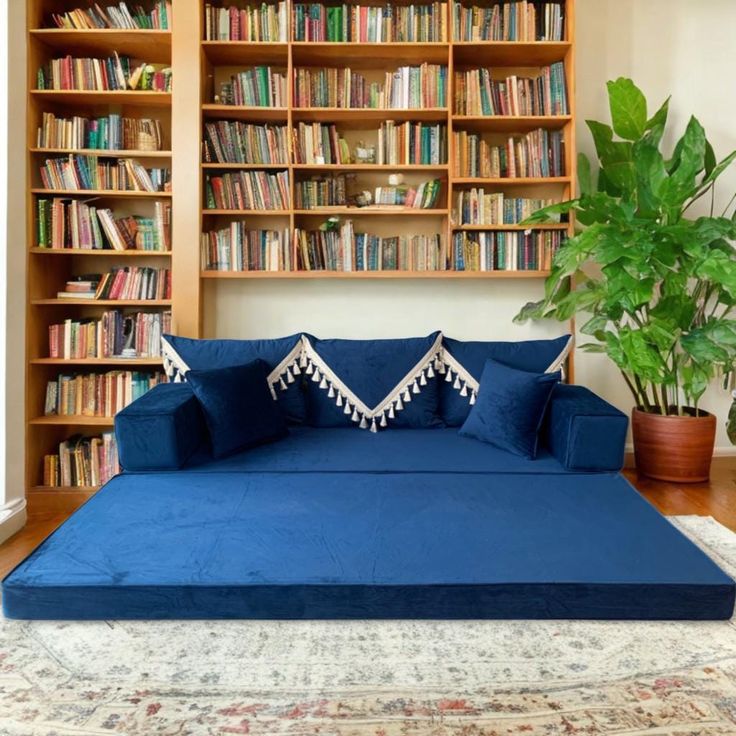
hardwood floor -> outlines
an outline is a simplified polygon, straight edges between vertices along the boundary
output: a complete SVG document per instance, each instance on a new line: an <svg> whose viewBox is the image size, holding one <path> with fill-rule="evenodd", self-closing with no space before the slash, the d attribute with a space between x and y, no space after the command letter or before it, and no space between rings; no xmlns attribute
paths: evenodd
<svg viewBox="0 0 736 736"><path fill-rule="evenodd" d="M623 473L641 493L665 515L698 515L711 516L732 530L736 532L736 457L714 459L710 482L695 484L679 484L659 482L638 476L635 470L628 468ZM0 578L5 575L70 515L54 509L48 512L33 508L29 514L28 524L23 529L0 546Z"/></svg>

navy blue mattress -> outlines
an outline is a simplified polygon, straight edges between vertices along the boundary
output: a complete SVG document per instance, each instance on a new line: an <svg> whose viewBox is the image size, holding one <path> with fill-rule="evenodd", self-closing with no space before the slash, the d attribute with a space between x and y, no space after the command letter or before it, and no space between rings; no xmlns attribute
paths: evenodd
<svg viewBox="0 0 736 736"><path fill-rule="evenodd" d="M438 473L194 472L123 475L111 481L8 576L3 584L3 607L7 617L41 619L194 619L463 618L718 619L730 617L734 601L734 582L642 499L621 476L604 474Z"/></svg>

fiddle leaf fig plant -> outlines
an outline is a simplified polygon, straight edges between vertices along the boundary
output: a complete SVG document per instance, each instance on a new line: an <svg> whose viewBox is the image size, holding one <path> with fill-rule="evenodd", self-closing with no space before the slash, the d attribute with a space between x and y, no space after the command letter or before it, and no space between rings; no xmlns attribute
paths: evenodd
<svg viewBox="0 0 736 736"><path fill-rule="evenodd" d="M719 162L700 122L693 116L669 156L661 148L668 117L669 99L650 117L645 96L629 78L608 82L611 124L588 120L598 160L596 167L581 153L578 164L580 197L539 210L525 224L541 224L573 212L580 229L557 251L542 300L523 306L515 321L549 318L565 321L582 312L580 331L592 340L580 346L582 350L607 354L621 372L640 410L662 414L699 413L699 403L708 385L717 375L729 376L736 360L736 256L733 242L736 237L736 214L730 213L736 194L722 213L714 212L714 191L717 180L736 158L736 150ZM711 208L707 216L692 217L692 206L701 199Z"/></svg>

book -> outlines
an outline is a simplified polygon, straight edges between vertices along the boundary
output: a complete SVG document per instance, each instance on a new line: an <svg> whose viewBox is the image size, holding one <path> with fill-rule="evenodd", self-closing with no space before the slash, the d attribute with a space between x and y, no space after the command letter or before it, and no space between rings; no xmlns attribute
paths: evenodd
<svg viewBox="0 0 736 736"><path fill-rule="evenodd" d="M290 188L288 171L272 172L253 170L217 175L206 175L205 180L205 200L207 209L252 210L282 210L290 208Z"/></svg>
<svg viewBox="0 0 736 736"><path fill-rule="evenodd" d="M55 198L51 199L37 198L36 246L42 248L96 250L108 249L119 250L135 250L164 252L170 249L171 204L157 200L154 204L154 216L128 215L116 216L112 209L100 208L77 199Z"/></svg>
<svg viewBox="0 0 736 736"><path fill-rule="evenodd" d="M446 163L448 154L446 125L417 122L409 122L399 123L389 120L381 124L378 133L377 158L376 164L413 164L440 165Z"/></svg>
<svg viewBox="0 0 736 736"><path fill-rule="evenodd" d="M104 312L99 319L68 319L61 323L49 325L49 358L61 358L65 360L77 360L87 358L155 358L161 355L161 334L171 332L171 311L125 313L117 309Z"/></svg>
<svg viewBox="0 0 736 736"><path fill-rule="evenodd" d="M278 230L249 229L247 222L232 222L228 227L203 233L201 237L201 264L203 270L222 271L292 271L295 267L290 229Z"/></svg>
<svg viewBox="0 0 736 736"><path fill-rule="evenodd" d="M81 30L106 29L146 29L169 30L172 16L171 0L154 0L149 11L136 4L131 12L126 2L120 0L117 5L112 4L105 6L95 3L87 8L78 8L51 15L51 23L59 28Z"/></svg>
<svg viewBox="0 0 736 736"><path fill-rule="evenodd" d="M293 138L294 163L303 164L345 164L350 163L352 159L348 143L337 131L337 127L333 124L299 122L292 130Z"/></svg>
<svg viewBox="0 0 736 736"><path fill-rule="evenodd" d="M453 169L455 177L505 178L541 178L564 176L564 137L561 131L540 128L521 136L509 136L504 144L495 144L487 140L480 134L463 130L453 131L454 151Z"/></svg>
<svg viewBox="0 0 736 736"><path fill-rule="evenodd" d="M287 85L286 72L265 66L255 66L231 75L228 81L221 83L219 93L215 95L215 103L226 105L256 107L285 107L287 98Z"/></svg>
<svg viewBox="0 0 736 736"><path fill-rule="evenodd" d="M37 75L37 90L117 91L132 90L158 92L171 92L172 69L162 64L152 64L135 60L130 57L113 52L113 56L105 58L77 58L70 55L52 60L39 68Z"/></svg>
<svg viewBox="0 0 736 736"><path fill-rule="evenodd" d="M107 432L98 437L86 437L75 435L59 444L58 453L45 455L43 462L43 486L72 488L102 485L120 472L116 440L113 432Z"/></svg>
<svg viewBox="0 0 736 736"><path fill-rule="evenodd" d="M163 133L160 121L155 119L124 117L116 113L111 113L104 117L92 118L77 116L70 118L57 117L53 113L45 112L42 117L42 124L38 129L36 144L38 148L54 148L110 150L133 150L160 151L163 147Z"/></svg>
<svg viewBox="0 0 736 736"><path fill-rule="evenodd" d="M277 3L265 3L242 6L218 7L205 2L204 15L204 36L206 41L231 41L276 42L287 43L288 37L287 3L283 0Z"/></svg>
<svg viewBox="0 0 736 736"><path fill-rule="evenodd" d="M292 8L292 19L293 37L294 41L379 43L386 42L445 42L447 38L447 3L434 3L402 5L386 3L380 6L343 4L337 5L326 5L322 3L293 3Z"/></svg>
<svg viewBox="0 0 736 736"><path fill-rule="evenodd" d="M90 274L88 275L79 275L65 282L65 290L57 292L57 298L80 299L95 299L96 294L101 278L100 274Z"/></svg>
<svg viewBox="0 0 736 736"><path fill-rule="evenodd" d="M40 170L40 175L44 188L51 190L97 190L161 192L170 190L170 168L146 168L133 158L101 158L95 155L70 154L66 157L48 158Z"/></svg>
<svg viewBox="0 0 736 736"><path fill-rule="evenodd" d="M221 120L219 121L206 121L204 127L203 160L210 163L289 164L289 151L287 125L260 125L234 121Z"/></svg>
<svg viewBox="0 0 736 736"><path fill-rule="evenodd" d="M159 383L165 382L165 375L160 371L150 373L122 370L115 370L101 373L60 374L53 380L47 382L44 414L48 416L78 416L111 417Z"/></svg>
<svg viewBox="0 0 736 736"><path fill-rule="evenodd" d="M108 300L163 300L171 298L171 274L170 269L145 267L134 265L114 268L108 273L101 277L95 291L93 299Z"/></svg>
<svg viewBox="0 0 736 736"><path fill-rule="evenodd" d="M459 271L501 271L550 270L554 256L567 237L565 233L559 230L531 230L527 231L458 232L453 235L451 258L453 269Z"/></svg>
<svg viewBox="0 0 736 736"><path fill-rule="evenodd" d="M453 205L453 222L462 225L489 225L518 224L529 217L538 210L554 204L556 200L552 199L513 197L507 197L503 192L493 191L487 191L482 188L473 188L456 190Z"/></svg>
<svg viewBox="0 0 736 736"><path fill-rule="evenodd" d="M455 113L462 115L483 116L545 116L566 115L569 111L567 101L564 65L561 61L541 68L538 75L534 77L512 75L499 79L495 78L493 70L488 68L477 68L455 72Z"/></svg>
<svg viewBox="0 0 736 736"><path fill-rule="evenodd" d="M516 0L512 2L494 3L484 6L473 5L469 6L459 2L453 4L453 18L454 40L467 42L480 41L560 41L564 39L564 3L560 0L556 2L541 2L537 0Z"/></svg>

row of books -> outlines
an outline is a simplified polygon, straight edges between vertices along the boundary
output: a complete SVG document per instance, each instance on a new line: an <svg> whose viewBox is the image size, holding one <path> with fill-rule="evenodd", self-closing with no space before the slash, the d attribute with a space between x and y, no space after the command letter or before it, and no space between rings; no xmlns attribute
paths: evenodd
<svg viewBox="0 0 736 736"><path fill-rule="evenodd" d="M104 312L100 318L94 318L78 320L68 319L62 323L50 325L48 329L49 337L49 357L66 360L123 358L127 359L160 357L161 353L161 335L171 332L171 311L127 313L117 309Z"/></svg>
<svg viewBox="0 0 736 736"><path fill-rule="evenodd" d="M111 417L155 386L167 380L162 372L147 373L134 371L114 370L103 373L69 374L59 374L56 379L47 382L44 415Z"/></svg>
<svg viewBox="0 0 736 736"><path fill-rule="evenodd" d="M221 84L219 94L215 96L215 102L224 105L260 107L285 107L287 103L287 80L286 73L267 66L255 66L231 75L229 80Z"/></svg>
<svg viewBox="0 0 736 736"><path fill-rule="evenodd" d="M321 3L295 3L292 7L293 41L336 42L445 42L447 38L447 3L434 3L403 5L388 3L382 6L352 4L328 5Z"/></svg>
<svg viewBox="0 0 736 736"><path fill-rule="evenodd" d="M309 231L299 229L295 231L295 259L298 270L322 270L348 272L356 271L405 270L416 271L445 270L447 262L445 240L440 234L387 237L364 233L355 233L352 221L346 220L338 230L325 230Z"/></svg>
<svg viewBox="0 0 736 736"><path fill-rule="evenodd" d="M293 139L294 162L300 164L346 164L351 162L350 148L346 140L340 136L334 124L300 122L292 129Z"/></svg>
<svg viewBox="0 0 736 736"><path fill-rule="evenodd" d="M453 269L459 271L523 271L550 270L554 256L567 236L561 231L533 231L458 232L453 236L451 257Z"/></svg>
<svg viewBox="0 0 736 736"><path fill-rule="evenodd" d="M374 201L376 205L387 205L418 209L431 209L436 207L442 186L439 178L421 182L416 186L403 184L395 186L385 186L375 187Z"/></svg>
<svg viewBox="0 0 736 736"><path fill-rule="evenodd" d="M85 155L71 154L65 157L48 158L39 173L45 188L51 190L102 190L159 192L168 191L170 186L170 169L161 167L148 169L136 160L131 158L102 159L95 155Z"/></svg>
<svg viewBox="0 0 736 736"><path fill-rule="evenodd" d="M38 129L36 145L40 148L75 148L107 150L133 150L160 151L163 147L163 136L161 122L157 119L124 117L116 113L111 113L103 117L95 118L76 116L69 118L60 118L49 112L42 115L42 124Z"/></svg>
<svg viewBox="0 0 736 736"><path fill-rule="evenodd" d="M221 120L204 123L203 160L206 162L219 163L284 164L289 163L289 152L287 127L283 125L260 125L236 121Z"/></svg>
<svg viewBox="0 0 736 736"><path fill-rule="evenodd" d="M271 172L257 171L241 171L219 175L208 175L205 180L205 200L207 209L254 210L281 210L290 208L289 176L287 171Z"/></svg>
<svg viewBox="0 0 736 736"><path fill-rule="evenodd" d="M58 453L45 455L43 466L43 485L51 487L85 487L102 485L120 472L116 440L113 432L108 432L99 437L86 437L76 435L60 443Z"/></svg>
<svg viewBox="0 0 736 736"><path fill-rule="evenodd" d="M66 282L65 290L57 293L58 298L125 301L130 300L162 300L171 298L171 269L146 267L134 265L114 268L104 275L94 274L76 277Z"/></svg>
<svg viewBox="0 0 736 736"><path fill-rule="evenodd" d="M76 58L69 55L65 57L51 60L45 65L40 67L37 76L37 89L42 90L120 91L129 89L142 91L171 92L172 75L171 68L161 64L153 64L137 62L127 56L113 52L113 56L106 58Z"/></svg>
<svg viewBox="0 0 736 736"><path fill-rule="evenodd" d="M555 200L549 199L514 197L507 197L503 193L493 191L487 192L482 188L472 188L455 192L455 199L453 203L453 218L456 223L462 225L487 225L518 224L529 217L538 210L553 204Z"/></svg>
<svg viewBox="0 0 736 736"><path fill-rule="evenodd" d="M343 174L333 176L316 176L309 179L295 182L294 196L296 209L309 209L332 206L344 206L348 204L347 187L347 177Z"/></svg>
<svg viewBox="0 0 736 736"><path fill-rule="evenodd" d="M453 9L454 39L462 41L560 41L564 39L564 3L560 0L556 2L547 2L543 0L513 0L512 2L494 3L483 6L473 5L469 7L459 2L454 3Z"/></svg>
<svg viewBox="0 0 736 736"><path fill-rule="evenodd" d="M561 61L548 66L542 67L538 76L533 78L511 75L503 79L494 79L493 70L486 68L473 69L456 72L454 96L456 114L484 116L500 115L504 116L565 115L569 112L567 100L564 65Z"/></svg>
<svg viewBox="0 0 736 736"><path fill-rule="evenodd" d="M419 66L403 66L392 72L386 72L384 82L369 82L365 76L348 68L298 68L294 70L294 105L299 107L368 108L391 109L414 109L444 107L446 103L447 66L425 63Z"/></svg>
<svg viewBox="0 0 736 736"><path fill-rule="evenodd" d="M154 216L126 215L116 217L112 209L98 208L81 200L56 198L50 199L38 198L37 203L37 247L54 249L115 250L134 250L164 252L170 249L171 205L160 201L154 202Z"/></svg>
<svg viewBox="0 0 736 736"><path fill-rule="evenodd" d="M155 29L166 30L171 27L171 0L154 0L152 7L148 11L140 5L134 5L132 12L125 1L119 1L116 7L113 3L104 7L98 3L86 8L77 8L64 12L51 14L51 20L57 28L82 30L99 29Z"/></svg>
<svg viewBox="0 0 736 736"><path fill-rule="evenodd" d="M265 3L240 7L217 7L205 2L204 29L206 41L218 41L286 42L288 30L287 23L287 4L283 0L277 3Z"/></svg>
<svg viewBox="0 0 736 736"><path fill-rule="evenodd" d="M289 230L250 230L245 222L233 222L226 228L203 233L201 237L201 266L203 270L226 271L277 271L292 270L293 266L290 258L291 248L291 236Z"/></svg>
<svg viewBox="0 0 736 736"><path fill-rule="evenodd" d="M454 161L454 175L460 177L503 178L527 178L557 177L564 175L564 145L562 132L539 129L520 137L509 137L505 144L494 144L483 138L480 134L463 131L453 132L455 154Z"/></svg>
<svg viewBox="0 0 736 736"><path fill-rule="evenodd" d="M398 123L389 120L381 125L378 132L378 139L376 163L381 164L399 165L406 164L439 165L446 163L448 154L447 147L447 133L445 124L436 124L417 122L408 122Z"/></svg>

